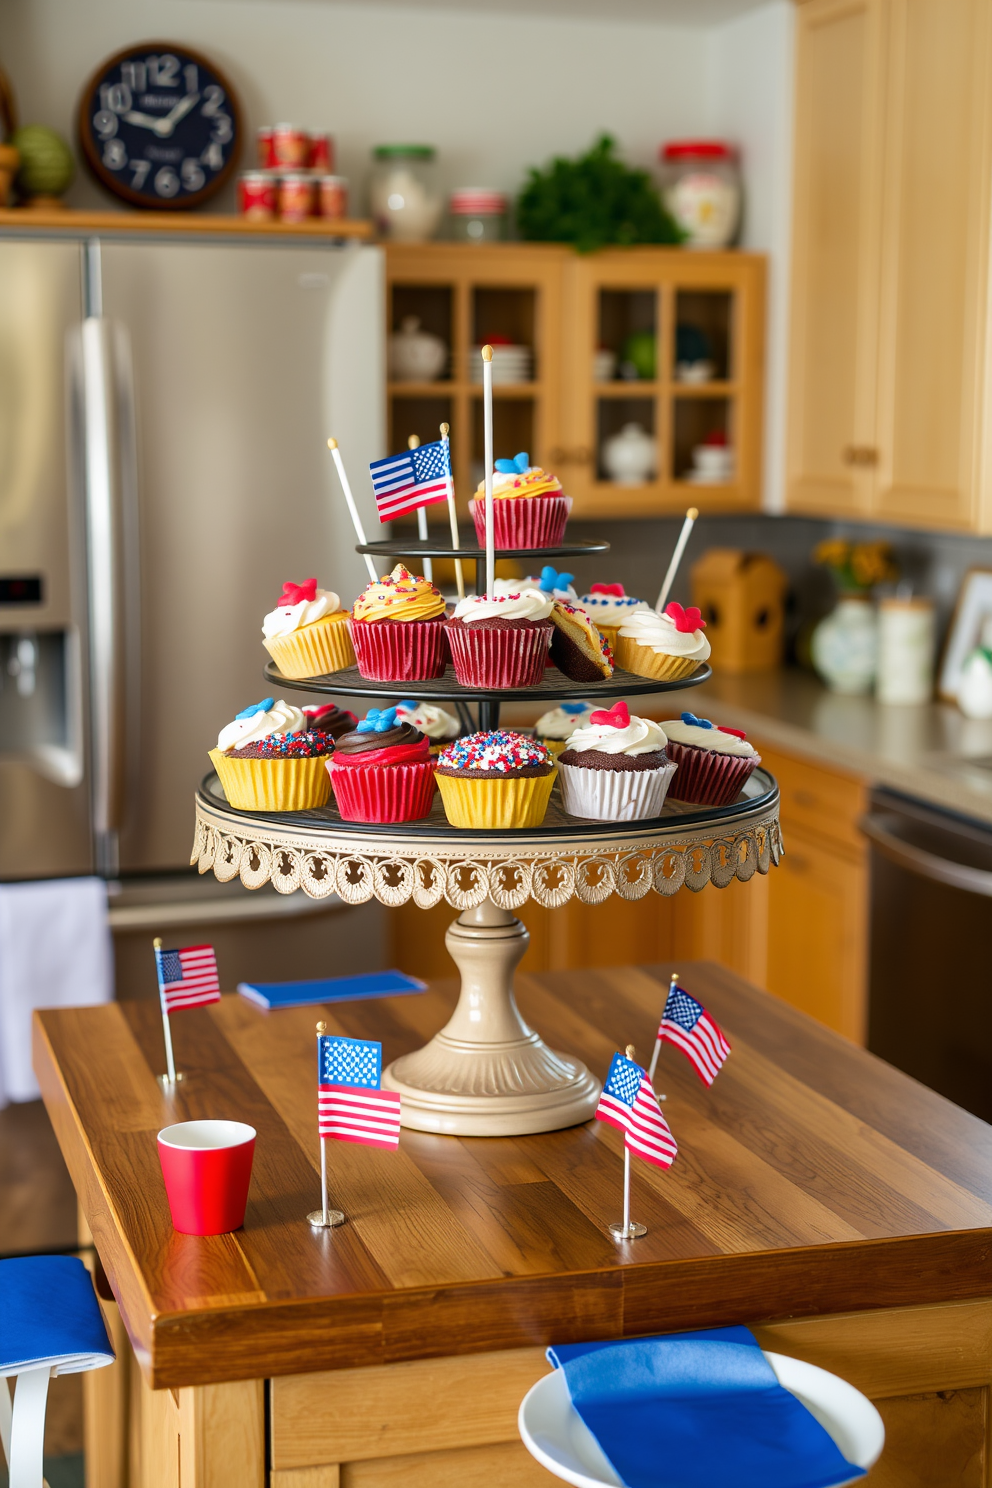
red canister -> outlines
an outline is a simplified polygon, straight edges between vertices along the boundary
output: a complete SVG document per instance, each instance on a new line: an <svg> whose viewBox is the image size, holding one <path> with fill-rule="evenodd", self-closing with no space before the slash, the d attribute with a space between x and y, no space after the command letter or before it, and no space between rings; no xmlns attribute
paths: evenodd
<svg viewBox="0 0 992 1488"><path fill-rule="evenodd" d="M310 137L307 131L296 125L282 123L275 126L273 132L273 141L274 165L279 169L301 170L308 166L310 154Z"/></svg>
<svg viewBox="0 0 992 1488"><path fill-rule="evenodd" d="M165 1128L158 1133L158 1151L174 1228L181 1233L203 1235L228 1233L240 1228L244 1220L250 1182L256 1135L255 1129L243 1123L224 1120L200 1120L180 1123Z"/></svg>
<svg viewBox="0 0 992 1488"><path fill-rule="evenodd" d="M300 222L308 219L314 215L315 189L315 178L306 173L290 173L282 176L279 182L278 207L280 220L287 222Z"/></svg>
<svg viewBox="0 0 992 1488"><path fill-rule="evenodd" d="M319 174L328 174L334 171L334 140L325 132L310 133L309 168Z"/></svg>
<svg viewBox="0 0 992 1488"><path fill-rule="evenodd" d="M345 219L348 214L348 182L346 178L332 175L324 175L318 178L317 186L318 194L318 216L327 219Z"/></svg>
<svg viewBox="0 0 992 1488"><path fill-rule="evenodd" d="M242 172L238 182L238 192L239 206L241 213L251 220L264 221L274 220L277 216L278 204L277 179L264 171Z"/></svg>
<svg viewBox="0 0 992 1488"><path fill-rule="evenodd" d="M274 151L273 130L271 126L265 126L257 129L257 161L259 169L264 170L272 169L276 164Z"/></svg>

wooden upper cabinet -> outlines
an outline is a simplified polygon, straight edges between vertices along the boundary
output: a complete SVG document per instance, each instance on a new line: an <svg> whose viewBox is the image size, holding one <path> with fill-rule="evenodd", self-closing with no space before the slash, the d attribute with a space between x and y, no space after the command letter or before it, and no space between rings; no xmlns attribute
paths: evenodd
<svg viewBox="0 0 992 1488"><path fill-rule="evenodd" d="M992 531L992 470L988 449L989 219L992 184L992 27L988 0L809 0L798 7L791 362L787 506L792 510L979 531Z"/></svg>

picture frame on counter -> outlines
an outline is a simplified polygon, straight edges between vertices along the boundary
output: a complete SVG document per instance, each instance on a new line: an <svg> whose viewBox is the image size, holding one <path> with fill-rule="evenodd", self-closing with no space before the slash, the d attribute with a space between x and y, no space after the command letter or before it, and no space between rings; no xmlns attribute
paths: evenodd
<svg viewBox="0 0 992 1488"><path fill-rule="evenodd" d="M987 620L992 620L992 569L972 568L965 574L955 607L941 659L938 681L938 695L943 702L957 703L963 665L968 656L981 642L983 626Z"/></svg>

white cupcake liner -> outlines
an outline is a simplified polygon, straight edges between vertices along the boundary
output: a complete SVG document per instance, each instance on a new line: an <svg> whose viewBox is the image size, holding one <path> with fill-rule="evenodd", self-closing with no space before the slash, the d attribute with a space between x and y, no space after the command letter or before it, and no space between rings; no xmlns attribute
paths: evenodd
<svg viewBox="0 0 992 1488"><path fill-rule="evenodd" d="M656 817L661 814L667 792L677 767L671 762L658 769L638 771L617 771L567 764L559 762L559 779L563 806L568 814L588 819L608 821L633 821Z"/></svg>

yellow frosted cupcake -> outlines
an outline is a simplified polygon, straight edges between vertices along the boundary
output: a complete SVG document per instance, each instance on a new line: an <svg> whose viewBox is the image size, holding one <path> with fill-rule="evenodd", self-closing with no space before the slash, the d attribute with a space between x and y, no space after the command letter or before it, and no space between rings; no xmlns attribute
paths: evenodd
<svg viewBox="0 0 992 1488"><path fill-rule="evenodd" d="M303 711L281 700L265 699L239 713L220 733L216 748L208 752L230 805L239 810L286 811L311 809L326 804L332 788L325 762L334 748L330 734L308 728Z"/></svg>
<svg viewBox="0 0 992 1488"><path fill-rule="evenodd" d="M650 610L633 612L619 627L615 657L616 666L637 675L664 681L678 680L693 675L710 656L710 644L703 633L705 626L698 608L685 609L677 603L671 601L662 615Z"/></svg>
<svg viewBox="0 0 992 1488"><path fill-rule="evenodd" d="M437 758L435 775L449 824L459 828L504 830L539 826L544 818L557 770L549 753L543 745L519 733L496 731L468 735L447 746Z"/></svg>
<svg viewBox="0 0 992 1488"><path fill-rule="evenodd" d="M445 603L440 591L426 578L413 574L399 563L389 576L370 582L353 606L350 629L360 675L367 680L408 682L435 678L444 675L449 653L445 630Z"/></svg>
<svg viewBox="0 0 992 1488"><path fill-rule="evenodd" d="M354 665L355 655L348 629L348 612L341 607L339 596L331 591L317 589L316 578L311 578L298 585L286 581L276 607L263 620L263 643L285 678L306 678L327 674Z"/></svg>
<svg viewBox="0 0 992 1488"><path fill-rule="evenodd" d="M493 499L494 543L496 548L530 550L553 547L561 543L572 504L571 498L565 495L557 477L538 466L531 466L527 452L521 452L512 459L496 460L492 485ZM486 546L485 485L484 481L478 485L475 498L469 505L480 546Z"/></svg>

